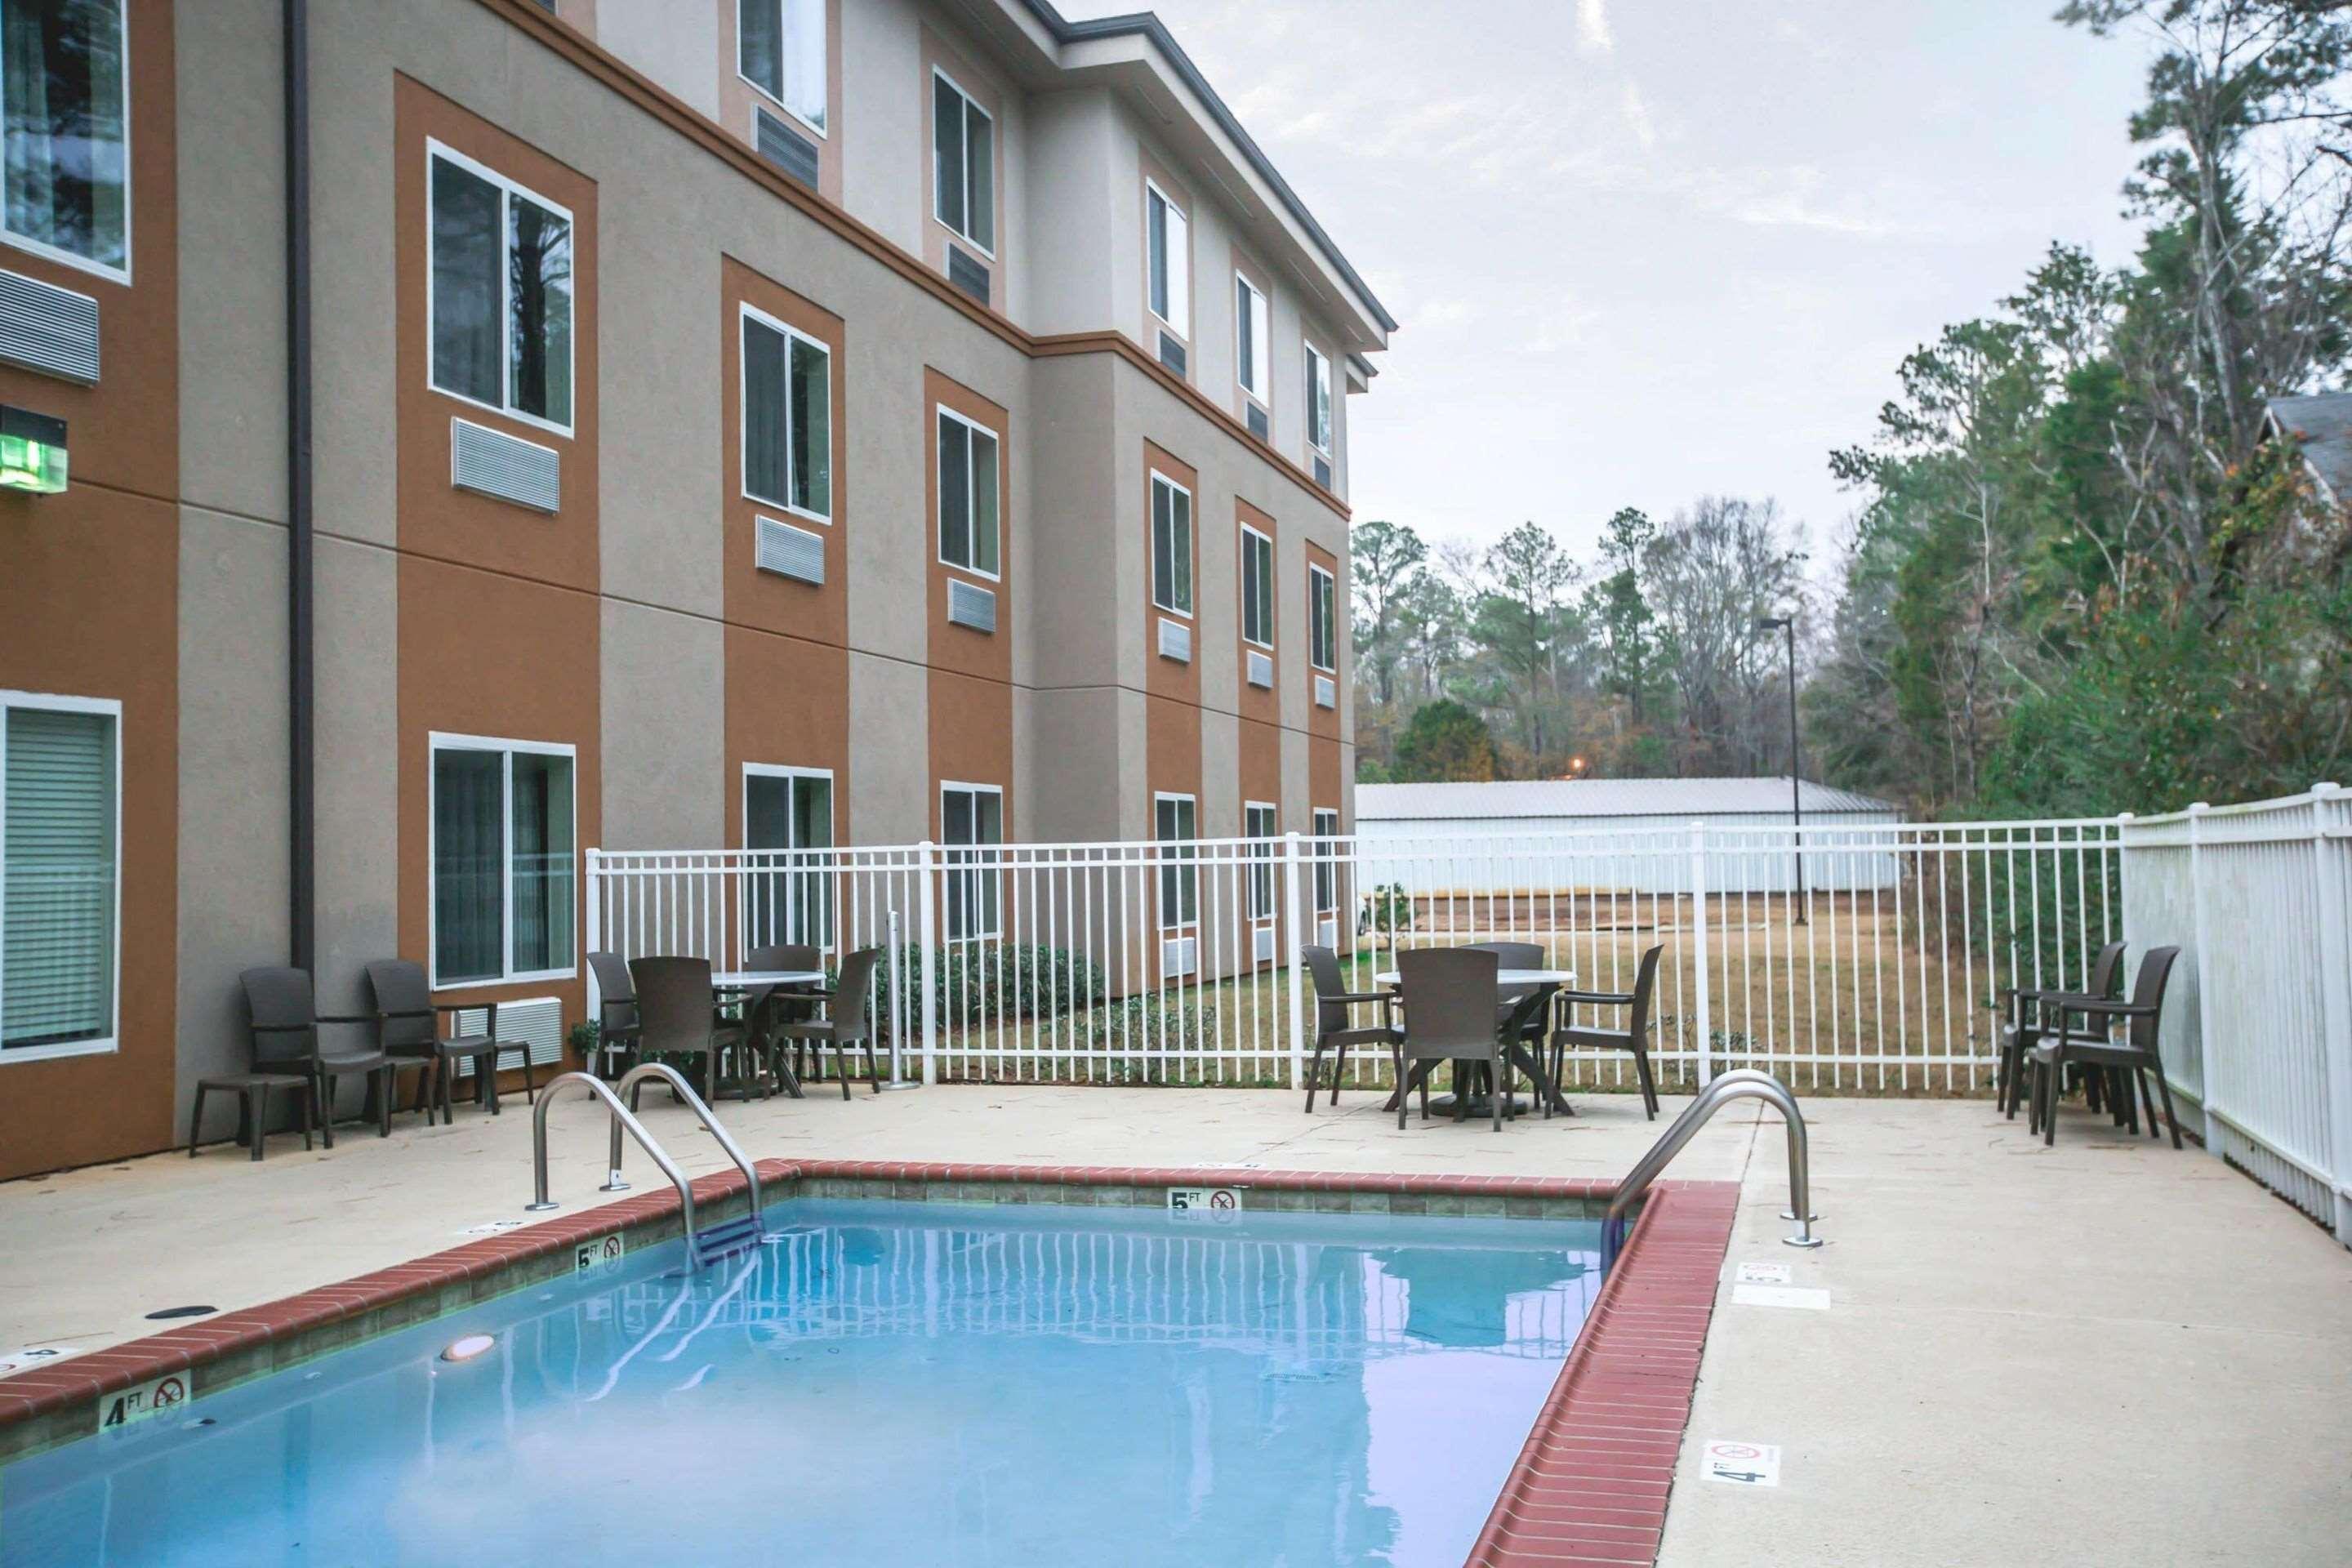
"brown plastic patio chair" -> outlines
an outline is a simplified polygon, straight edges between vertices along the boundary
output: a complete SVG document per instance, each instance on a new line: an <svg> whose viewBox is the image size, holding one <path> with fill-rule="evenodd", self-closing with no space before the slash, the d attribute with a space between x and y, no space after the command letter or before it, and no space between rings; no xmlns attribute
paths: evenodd
<svg viewBox="0 0 2352 1568"><path fill-rule="evenodd" d="M1579 1005L1630 1009L1623 1030L1609 1029L1563 1023L1550 1037L1550 1069L1555 1083L1560 1079L1567 1049L1623 1049L1632 1053L1647 1120L1655 1120L1660 1108L1649 1056L1649 1034L1655 975L1664 946L1654 943L1641 955L1633 991L1621 993L1563 989L1556 999L1570 1009Z"/></svg>
<svg viewBox="0 0 2352 1568"><path fill-rule="evenodd" d="M429 1121L436 1103L446 1125L454 1121L451 1088L458 1062L470 1062L475 1078L475 1099L495 1116L500 1112L496 1079L501 1054L510 1052L521 1055L528 1100L535 1100L535 1077L528 1043L496 1038L496 1002L465 1004L486 1011L484 1035L444 1034L440 1020L446 1014L454 1026L458 1004L434 1004L424 967L411 960L380 960L366 964L366 973L376 1007L379 1048L393 1058L420 1059L431 1068L417 1087Z"/></svg>
<svg viewBox="0 0 2352 1568"><path fill-rule="evenodd" d="M1322 1061L1327 1048L1335 1052L1329 1094L1329 1104L1336 1107L1344 1076L1348 1048L1356 1045L1381 1047L1393 1063L1402 1032L1394 1024L1394 994L1389 991L1348 992L1333 949L1311 944L1300 949L1315 985L1318 1029L1307 1075L1307 1112L1313 1110ZM1352 1007L1375 1004L1380 1009L1380 1023L1361 1027L1353 1023Z"/></svg>
<svg viewBox="0 0 2352 1568"><path fill-rule="evenodd" d="M772 1034L780 1058L783 1042L792 1043L796 1077L803 1049L820 1057L827 1047L835 1051L835 1069L845 1100L851 1098L846 1057L851 1047L862 1046L874 1093L882 1091L874 1045L871 1015L871 979L882 953L879 948L864 948L843 958L834 988L805 991L799 995L826 1002L828 1017L777 1024Z"/></svg>
<svg viewBox="0 0 2352 1568"><path fill-rule="evenodd" d="M2147 1106L2149 1136L2158 1136L2156 1104L2147 1081L2152 1074L2175 1149L2183 1146L2158 1049L2162 1005L2179 947L2168 946L2153 949L2141 959L2130 1002L2071 997L2063 1005L2062 1026L2038 1038L2023 1058L2034 1075L2032 1129L2042 1131L2046 1146L2053 1143L2056 1107L2063 1069L2073 1064L2114 1070L2117 1093L2129 1096L2136 1079L2139 1097ZM2117 1022L2127 1025L2126 1038L2118 1041L2108 1032ZM2078 1016L2084 1021L2079 1028L2071 1021Z"/></svg>
<svg viewBox="0 0 2352 1568"><path fill-rule="evenodd" d="M640 1031L635 991L627 963L618 953L594 951L587 955L598 988L598 1030L595 1059L588 1064L594 1074L611 1080L635 1064Z"/></svg>
<svg viewBox="0 0 2352 1568"><path fill-rule="evenodd" d="M1997 1099L2005 1115L2012 1121L2025 1092L2023 1054L2033 1043L2040 1024L2046 1016L2053 1027L2057 1026L2065 1003L2115 999L2120 990L2126 943L2116 941L2104 945L2094 961L2087 984L2082 992L2071 993L2051 988L2024 987L2005 989L2001 994L2010 1019L2001 1032L1997 1072Z"/></svg>
<svg viewBox="0 0 2352 1568"><path fill-rule="evenodd" d="M389 1136L398 1072L413 1067L424 1071L428 1063L395 1059L380 1049L328 1053L320 1047L320 1025L373 1025L374 1016L320 1016L316 1013L312 978L308 971L284 966L262 966L244 971L239 979L248 1006L255 1068L261 1071L297 1071L308 1080L326 1148L333 1148L334 1086L340 1078L356 1076L367 1080L376 1098L380 1136Z"/></svg>
<svg viewBox="0 0 2352 1568"><path fill-rule="evenodd" d="M783 1024L809 1021L816 1016L816 998L809 987L805 985L762 985L745 995L741 1014L750 1048L770 1076L780 1080L790 1097L803 1098L803 1090L793 1064L786 1062L775 1038L775 1030ZM822 973L825 966L821 950L814 945L788 943L754 946L745 953L745 968L756 971L803 971Z"/></svg>
<svg viewBox="0 0 2352 1568"><path fill-rule="evenodd" d="M1398 1127L1405 1127L1408 1089L1419 1087L1423 1119L1428 1119L1428 1078L1441 1061L1483 1062L1493 1070L1505 1061L1496 1010L1498 957L1493 951L1466 948L1409 949L1397 954L1406 1023L1399 1045L1399 1061L1411 1076L1401 1077L1397 1097ZM1456 1121L1464 1119L1473 1086L1457 1064L1454 1094ZM1503 1074L1496 1070L1497 1090L1489 1095L1493 1131L1499 1131L1508 1095L1499 1089Z"/></svg>
<svg viewBox="0 0 2352 1568"><path fill-rule="evenodd" d="M717 1098L724 1056L743 1047L745 1037L741 1025L717 1016L709 961L697 956L639 957L628 961L639 1024L636 1047L640 1060L658 1056L680 1056L698 1058L688 1068L689 1080L699 1076L698 1089L706 1100ZM630 1087L633 1111L646 1084L642 1079Z"/></svg>
<svg viewBox="0 0 2352 1568"><path fill-rule="evenodd" d="M190 1121L189 1154L193 1160L197 1155L205 1097L214 1091L238 1095L239 1115L236 1142L247 1148L251 1161L261 1161L269 1121L269 1098L272 1090L284 1089L297 1095L301 1111L300 1128L306 1152L311 1149L314 1111L311 1079L302 1072L250 1072L205 1075L196 1081Z"/></svg>

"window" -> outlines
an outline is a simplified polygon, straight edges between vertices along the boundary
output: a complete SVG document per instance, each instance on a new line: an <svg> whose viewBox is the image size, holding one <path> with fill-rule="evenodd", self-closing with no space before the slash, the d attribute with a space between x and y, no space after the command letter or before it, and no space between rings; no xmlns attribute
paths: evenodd
<svg viewBox="0 0 2352 1568"><path fill-rule="evenodd" d="M1244 639L1254 646L1270 649L1274 645L1275 617L1273 541L1266 535L1244 524L1241 533L1241 616Z"/></svg>
<svg viewBox="0 0 2352 1568"><path fill-rule="evenodd" d="M1250 802L1244 804L1244 837L1252 841L1249 860L1249 914L1254 920L1270 919L1276 912L1274 849L1271 842L1276 836L1276 808L1273 804Z"/></svg>
<svg viewBox="0 0 2352 1568"><path fill-rule="evenodd" d="M1310 662L1316 669L1336 671L1335 576L1329 570L1311 564L1308 569L1310 590L1309 611Z"/></svg>
<svg viewBox="0 0 2352 1568"><path fill-rule="evenodd" d="M1316 910L1318 914L1328 914L1337 909L1337 839L1339 833L1339 815L1336 808L1315 808L1312 813L1314 848Z"/></svg>
<svg viewBox="0 0 2352 1568"><path fill-rule="evenodd" d="M942 842L947 847L946 910L948 940L996 937L1001 931L995 858L978 852L977 847L1000 846L1003 842L1003 795L996 786L949 783L941 786Z"/></svg>
<svg viewBox="0 0 2352 1568"><path fill-rule="evenodd" d="M1329 362L1311 344L1305 348L1306 372L1305 394L1307 419L1307 441L1313 449L1328 458L1331 452L1331 388Z"/></svg>
<svg viewBox="0 0 2352 1568"><path fill-rule="evenodd" d="M747 882L744 928L750 947L798 942L829 950L833 944L833 909L826 851L832 845L832 773L825 771L746 764L744 785L744 848L765 855L754 864Z"/></svg>
<svg viewBox="0 0 2352 1568"><path fill-rule="evenodd" d="M744 494L824 521L830 521L831 358L828 347L745 305L741 316L742 480Z"/></svg>
<svg viewBox="0 0 2352 1568"><path fill-rule="evenodd" d="M739 71L742 78L822 135L826 131L827 78L826 0L740 0L738 19Z"/></svg>
<svg viewBox="0 0 2352 1568"><path fill-rule="evenodd" d="M110 1051L116 1046L119 868L119 702L0 692L0 1062ZM12 9L6 26L18 26Z"/></svg>
<svg viewBox="0 0 2352 1568"><path fill-rule="evenodd" d="M0 8L0 118L5 118L5 226L8 237L35 252L128 279L130 260L127 83L122 0L8 0Z"/></svg>
<svg viewBox="0 0 2352 1568"><path fill-rule="evenodd" d="M939 551L940 562L993 579L1000 572L999 527L999 442L996 434L942 406L937 409L938 438Z"/></svg>
<svg viewBox="0 0 2352 1568"><path fill-rule="evenodd" d="M1189 338L1189 243L1186 214L1150 182L1146 183L1149 306L1152 313L1181 337Z"/></svg>
<svg viewBox="0 0 2352 1568"><path fill-rule="evenodd" d="M1160 852L1160 927L1171 928L1195 925L1198 916L1198 851L1185 847L1197 839L1195 798L1188 795L1160 794L1155 796L1155 837L1163 848Z"/></svg>
<svg viewBox="0 0 2352 1568"><path fill-rule="evenodd" d="M574 972L574 751L569 746L437 735L432 738L431 848L434 982L436 986L516 979L564 977Z"/></svg>
<svg viewBox="0 0 2352 1568"><path fill-rule="evenodd" d="M1189 617L1193 610L1192 580L1192 497L1188 490L1156 471L1151 477L1152 527L1152 602L1160 607Z"/></svg>
<svg viewBox="0 0 2352 1568"><path fill-rule="evenodd" d="M572 421L572 215L436 142L429 152L431 383L436 390L567 432Z"/></svg>
<svg viewBox="0 0 2352 1568"><path fill-rule="evenodd" d="M1245 277L1236 273L1235 319L1236 322L1236 374L1242 387L1263 405L1268 400L1270 382L1267 364L1270 331L1268 297Z"/></svg>
<svg viewBox="0 0 2352 1568"><path fill-rule="evenodd" d="M993 255L993 121L943 72L934 71L934 211L939 221L990 256Z"/></svg>

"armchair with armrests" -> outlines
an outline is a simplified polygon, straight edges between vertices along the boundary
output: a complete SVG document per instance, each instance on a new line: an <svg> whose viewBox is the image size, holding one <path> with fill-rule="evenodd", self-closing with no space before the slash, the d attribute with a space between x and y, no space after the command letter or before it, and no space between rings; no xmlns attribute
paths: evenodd
<svg viewBox="0 0 2352 1568"><path fill-rule="evenodd" d="M2042 987L2007 987L2000 993L2009 1019L2001 1033L1996 1080L1997 1099L2005 1115L2012 1120L2025 1091L2024 1055L2034 1047L2045 1021L2053 1027L2061 1026L2066 1006L2113 1000L2120 990L2126 943L2115 941L2103 946L2094 961L2086 986L2079 993Z"/></svg>
<svg viewBox="0 0 2352 1568"><path fill-rule="evenodd" d="M1654 1120L1660 1109L1648 1050L1651 1011L1656 972L1664 946L1654 944L1641 955L1633 991L1622 993L1562 989L1557 999L1567 1010L1562 1018L1572 1019L1574 1005L1630 1008L1624 1030L1605 1029L1564 1022L1551 1034L1551 1074L1555 1084L1559 1080L1568 1049L1624 1049L1632 1054L1647 1120Z"/></svg>
<svg viewBox="0 0 2352 1568"><path fill-rule="evenodd" d="M2152 1074L2175 1150L2183 1146L2158 1047L2162 1005L2179 948L2170 946L2153 949L2141 961L2130 1000L2068 998L2054 1027L2038 1037L2023 1058L2033 1075L2033 1129L2042 1132L2046 1145L2053 1143L2056 1106L2063 1068L2075 1064L2110 1069L2117 1094L2129 1097L2136 1080L2139 1096L2146 1104L2151 1136L2158 1136L2157 1104L2148 1082ZM2071 1021L2078 1016L2084 1022L2079 1029ZM2111 1032L2124 1025L2122 1039Z"/></svg>
<svg viewBox="0 0 2352 1568"><path fill-rule="evenodd" d="M1312 1112L1326 1049L1335 1052L1329 1091L1329 1103L1337 1105L1349 1047L1360 1044L1384 1048L1393 1061L1402 1033L1394 1020L1395 995L1389 991L1348 992L1332 948L1309 944L1300 950L1316 988L1317 1033L1307 1075L1307 1112ZM1376 1025L1359 1026L1353 1023L1352 1008L1359 1005L1378 1005L1381 1018Z"/></svg>

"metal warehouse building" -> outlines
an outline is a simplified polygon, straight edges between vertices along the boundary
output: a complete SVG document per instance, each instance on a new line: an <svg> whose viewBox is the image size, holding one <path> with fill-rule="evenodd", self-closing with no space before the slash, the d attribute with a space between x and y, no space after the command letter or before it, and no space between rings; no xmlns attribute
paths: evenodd
<svg viewBox="0 0 2352 1568"><path fill-rule="evenodd" d="M1793 883L1790 780L1785 777L1561 780L1517 782L1358 784L1355 794L1358 847L1365 886L1401 884L1412 892L1521 887L1671 893L1691 889L1694 866L1694 824L1709 893L1787 892ZM1885 828L1905 819L1894 804L1807 781L1801 784L1806 884L1816 891L1859 891L1896 887L1901 873Z"/></svg>

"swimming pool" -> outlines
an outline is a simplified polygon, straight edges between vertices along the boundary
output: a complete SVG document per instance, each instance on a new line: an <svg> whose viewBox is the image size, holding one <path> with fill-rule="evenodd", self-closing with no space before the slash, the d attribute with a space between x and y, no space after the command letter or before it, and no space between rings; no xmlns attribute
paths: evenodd
<svg viewBox="0 0 2352 1568"><path fill-rule="evenodd" d="M742 1563L1035 1564L1459 1563L1470 1551L1555 1386L1601 1284L1599 1223L1571 1218L1259 1211L1208 1215L1149 1207L946 1203L806 1196L770 1204L757 1250L688 1271L680 1241L624 1249L619 1256L176 1405L140 1423L37 1453L0 1470L0 1568L74 1564Z"/></svg>

